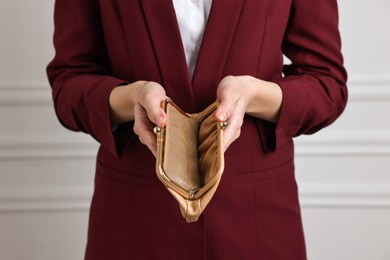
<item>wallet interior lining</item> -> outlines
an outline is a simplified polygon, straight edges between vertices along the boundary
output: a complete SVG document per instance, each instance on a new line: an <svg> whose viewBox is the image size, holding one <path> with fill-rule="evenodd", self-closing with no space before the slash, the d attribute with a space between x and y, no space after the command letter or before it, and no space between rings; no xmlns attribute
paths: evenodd
<svg viewBox="0 0 390 260"><path fill-rule="evenodd" d="M221 132L219 124L215 118L215 113L216 103L210 106L201 113L189 115L178 109L167 101L166 108L168 119L165 127L164 154L163 165L164 171L170 180L180 188L188 193L196 193L194 198L198 197L208 190L214 183L213 179L218 180L219 167L221 167L220 156L220 134Z"/></svg>
<svg viewBox="0 0 390 260"><path fill-rule="evenodd" d="M167 108L168 120L165 129L165 154L169 154L171 156L164 156L163 164L166 173L170 179L183 189L188 191L200 188L200 181L198 159L197 143L198 141L198 130L200 122L182 114L172 106L168 104Z"/></svg>

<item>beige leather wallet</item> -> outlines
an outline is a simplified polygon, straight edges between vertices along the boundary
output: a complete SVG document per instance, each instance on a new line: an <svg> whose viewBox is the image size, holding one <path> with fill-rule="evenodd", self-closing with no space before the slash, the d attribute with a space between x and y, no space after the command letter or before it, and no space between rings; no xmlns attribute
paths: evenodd
<svg viewBox="0 0 390 260"><path fill-rule="evenodd" d="M218 122L215 118L215 111L218 105L217 101L201 112L194 114L189 114L184 112L169 99L163 101L161 105L167 114L167 122L165 127L161 128L155 128L155 132L157 136L157 152L156 171L159 179L178 202L180 207L181 213L188 223L197 221L199 217L212 198L219 184L224 168L224 156L222 144L223 129L227 126L225 122Z"/></svg>

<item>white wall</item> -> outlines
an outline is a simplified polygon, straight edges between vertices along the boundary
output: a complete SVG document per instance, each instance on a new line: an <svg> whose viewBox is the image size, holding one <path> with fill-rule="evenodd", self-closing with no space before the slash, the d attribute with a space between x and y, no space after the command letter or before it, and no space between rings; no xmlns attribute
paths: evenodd
<svg viewBox="0 0 390 260"><path fill-rule="evenodd" d="M54 53L51 45L53 0L28 1L16 0L1 0L0 5L0 208L0 259L9 260L57 260L82 259L85 245L89 202L92 189L96 144L86 135L69 132L60 126L53 112L49 89L43 69ZM343 49L349 74L350 101L344 114L333 126L313 136L297 138L297 175L299 183L309 260L390 260L390 112L390 35L387 28L390 23L390 0L372 0L369 4L363 0L340 0L340 26L343 38Z"/></svg>

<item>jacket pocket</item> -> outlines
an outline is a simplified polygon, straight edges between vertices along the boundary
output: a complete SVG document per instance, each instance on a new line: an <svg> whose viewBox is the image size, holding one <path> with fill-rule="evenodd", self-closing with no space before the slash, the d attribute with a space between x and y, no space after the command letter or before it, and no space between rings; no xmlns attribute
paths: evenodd
<svg viewBox="0 0 390 260"><path fill-rule="evenodd" d="M270 168L260 170L251 172L247 172L237 173L236 178L238 183L248 183L261 182L271 180L290 174L294 175L294 165L293 160L289 160L289 161L280 165Z"/></svg>
<svg viewBox="0 0 390 260"><path fill-rule="evenodd" d="M149 179L146 177L132 173L126 172L122 170L112 168L103 164L99 161L97 161L96 172L101 175L107 178L124 183L144 187L148 187L149 185Z"/></svg>

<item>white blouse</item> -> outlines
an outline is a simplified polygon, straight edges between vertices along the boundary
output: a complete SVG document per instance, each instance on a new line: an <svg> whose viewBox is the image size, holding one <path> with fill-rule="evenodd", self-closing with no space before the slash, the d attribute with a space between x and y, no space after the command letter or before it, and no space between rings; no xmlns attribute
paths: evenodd
<svg viewBox="0 0 390 260"><path fill-rule="evenodd" d="M205 28L212 4L212 0L172 0L175 10L184 49L189 72L192 79L194 71Z"/></svg>

